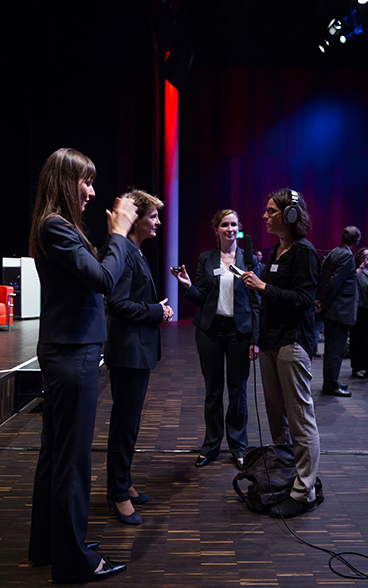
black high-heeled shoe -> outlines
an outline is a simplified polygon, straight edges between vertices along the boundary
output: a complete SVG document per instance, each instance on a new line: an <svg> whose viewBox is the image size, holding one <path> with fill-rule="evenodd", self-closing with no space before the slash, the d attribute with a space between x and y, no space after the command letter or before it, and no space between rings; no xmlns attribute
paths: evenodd
<svg viewBox="0 0 368 588"><path fill-rule="evenodd" d="M84 545L89 549L93 551L96 551L98 549L99 545L99 543L97 542L84 542Z"/></svg>
<svg viewBox="0 0 368 588"><path fill-rule="evenodd" d="M93 581L98 581L102 580L107 579L122 572L126 570L126 564L122 563L115 563L110 560L106 557L102 556L104 562L101 569L97 571L92 572L86 579L87 582Z"/></svg>
<svg viewBox="0 0 368 588"><path fill-rule="evenodd" d="M128 524L134 525L138 525L142 523L142 519L139 514L135 511L130 515L123 515L119 510L117 507L115 502L113 501L108 497L107 498L107 502L109 507L109 511L113 510L118 517L121 522Z"/></svg>
<svg viewBox="0 0 368 588"><path fill-rule="evenodd" d="M149 495L141 493L138 493L138 496L132 497L133 496L129 496L130 500L131 501L133 505L141 505L146 503L150 501L151 499Z"/></svg>

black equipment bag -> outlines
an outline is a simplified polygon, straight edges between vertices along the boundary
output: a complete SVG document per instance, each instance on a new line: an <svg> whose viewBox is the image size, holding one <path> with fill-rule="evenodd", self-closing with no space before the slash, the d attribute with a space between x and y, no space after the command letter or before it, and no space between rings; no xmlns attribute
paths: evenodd
<svg viewBox="0 0 368 588"><path fill-rule="evenodd" d="M243 471L236 476L233 481L233 486L235 491L242 500L247 502L248 509L257 513L266 513L276 504L274 496L279 504L288 497L296 476L297 475L293 450L292 445L288 444L282 445L268 445L261 447L248 447L244 453ZM246 495L240 489L238 482L245 478L251 482ZM267 477L264 460L266 460L268 475ZM271 491L270 484L273 486Z"/></svg>

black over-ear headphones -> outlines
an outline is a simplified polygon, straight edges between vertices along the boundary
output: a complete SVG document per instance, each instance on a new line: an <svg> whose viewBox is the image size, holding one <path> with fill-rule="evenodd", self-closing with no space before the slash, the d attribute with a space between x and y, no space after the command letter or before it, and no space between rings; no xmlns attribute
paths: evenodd
<svg viewBox="0 0 368 588"><path fill-rule="evenodd" d="M297 207L299 200L298 194L295 190L290 190L291 196L291 203L284 209L282 214L283 222L287 225L293 225L297 220L299 215Z"/></svg>

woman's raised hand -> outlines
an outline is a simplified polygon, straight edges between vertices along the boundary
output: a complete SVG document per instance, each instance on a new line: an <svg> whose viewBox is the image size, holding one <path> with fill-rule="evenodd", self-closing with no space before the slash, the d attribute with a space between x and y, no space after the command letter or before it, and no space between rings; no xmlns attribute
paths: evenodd
<svg viewBox="0 0 368 588"><path fill-rule="evenodd" d="M133 224L138 217L136 213L137 208L131 198L121 198L117 197L114 202L112 212L107 210L108 225L109 233L117 233L122 235L126 238Z"/></svg>

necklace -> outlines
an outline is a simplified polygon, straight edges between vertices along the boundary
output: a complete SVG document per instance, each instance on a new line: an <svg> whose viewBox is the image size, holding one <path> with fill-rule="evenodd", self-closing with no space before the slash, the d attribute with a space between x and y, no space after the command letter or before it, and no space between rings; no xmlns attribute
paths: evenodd
<svg viewBox="0 0 368 588"><path fill-rule="evenodd" d="M296 239L293 240L288 244L284 246L281 245L281 241L280 239L280 243L279 247L280 251L284 251L290 249L292 245L296 242Z"/></svg>
<svg viewBox="0 0 368 588"><path fill-rule="evenodd" d="M279 259L279 257L289 250L292 246L297 240L298 239L294 239L287 245L283 246L281 245L281 241L280 239L280 244L277 252L276 259Z"/></svg>

